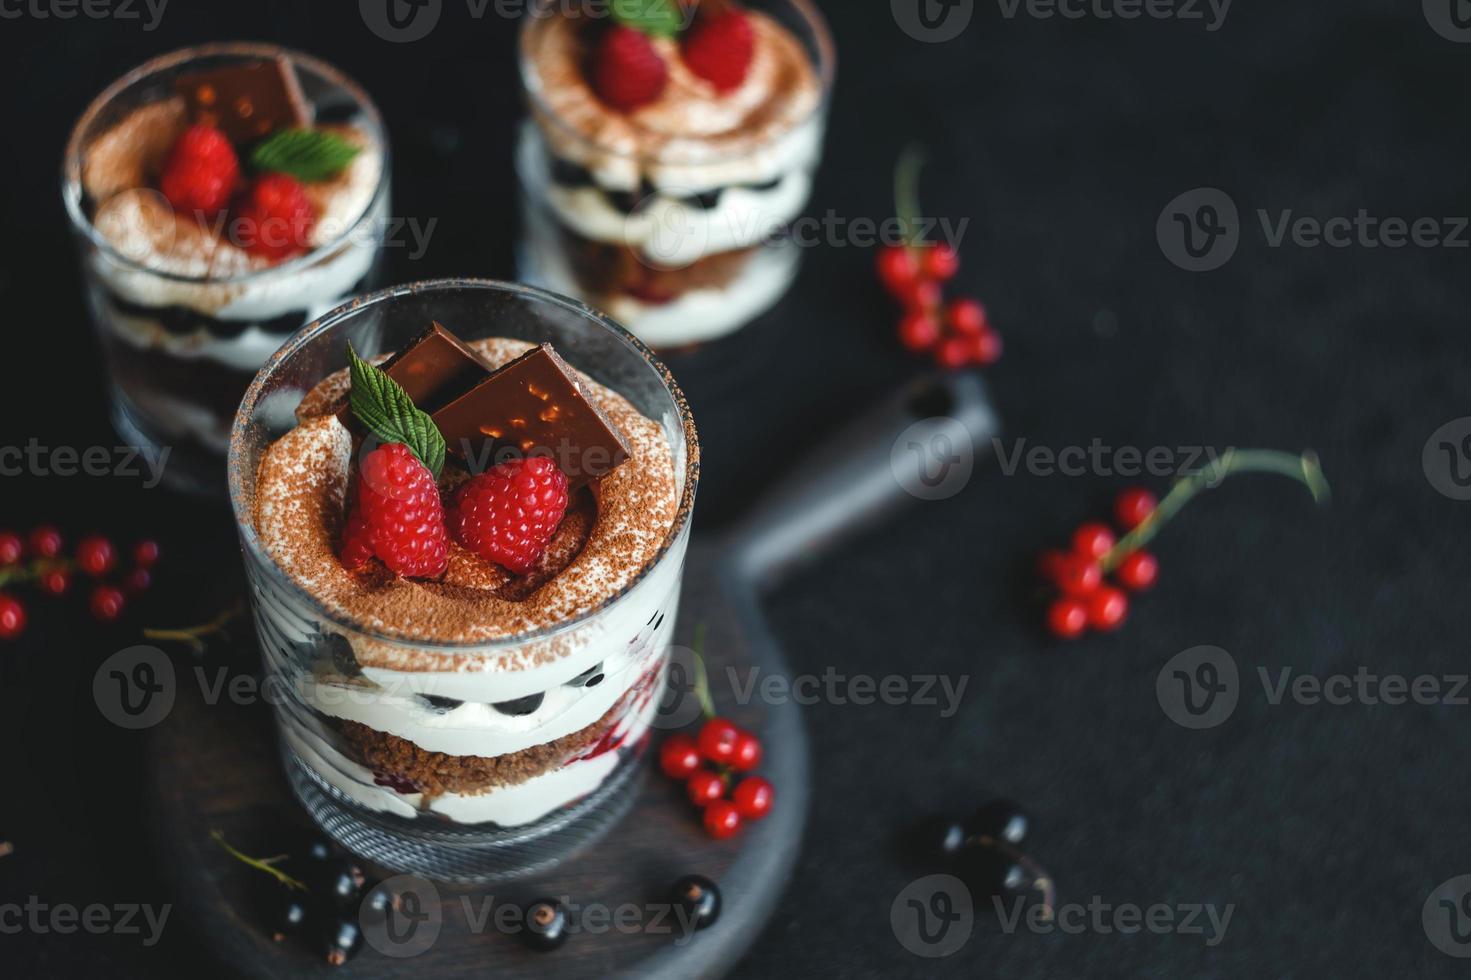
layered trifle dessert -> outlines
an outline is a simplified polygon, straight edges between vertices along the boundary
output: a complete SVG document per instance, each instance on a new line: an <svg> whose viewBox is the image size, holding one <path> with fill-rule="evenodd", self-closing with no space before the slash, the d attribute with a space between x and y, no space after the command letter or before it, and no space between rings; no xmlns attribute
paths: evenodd
<svg viewBox="0 0 1471 980"><path fill-rule="evenodd" d="M306 56L259 45L217 45L170 54L133 70L94 101L74 130L65 161L64 193L80 244L89 304L111 368L116 422L125 435L147 447L170 446L174 482L218 482L219 463L241 393L268 356L300 325L370 285L388 211L386 143L377 113L358 87L333 69Z"/></svg>
<svg viewBox="0 0 1471 980"><path fill-rule="evenodd" d="M521 39L522 74L532 115L521 131L517 164L524 204L523 262L527 276L607 311L652 345L677 346L721 336L747 323L778 300L795 275L804 238L792 226L808 202L822 142L832 65L832 43L818 11L806 0L633 4L570 4L549 0L531 5Z"/></svg>
<svg viewBox="0 0 1471 980"><path fill-rule="evenodd" d="M678 598L692 492L692 434L677 398L674 413L653 418L627 397L562 360L553 344L492 336L466 343L435 322L394 352L363 359L348 345L344 366L301 392L298 383L267 393L259 380L245 402L256 423L285 429L253 454L249 486L235 486L267 673L284 689L276 710L288 768L309 783L296 788L314 810L328 803L390 835L468 832L472 841L547 819L597 793L641 754L662 693ZM404 866L390 842L370 857ZM475 333L495 333L494 323L476 325Z"/></svg>

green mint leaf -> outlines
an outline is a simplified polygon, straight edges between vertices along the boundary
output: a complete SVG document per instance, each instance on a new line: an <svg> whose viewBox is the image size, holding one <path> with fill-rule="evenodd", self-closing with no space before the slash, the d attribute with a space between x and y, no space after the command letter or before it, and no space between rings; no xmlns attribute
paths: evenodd
<svg viewBox="0 0 1471 980"><path fill-rule="evenodd" d="M251 165L256 171L284 173L304 181L319 181L331 178L343 169L360 152L360 148L331 132L305 129L287 129L276 132L255 147L250 156Z"/></svg>
<svg viewBox="0 0 1471 980"><path fill-rule="evenodd" d="M443 467L446 449L444 438L430 416L417 408L406 391L383 370L361 359L349 344L351 388L349 404L354 415L371 433L384 442L406 444L437 480Z"/></svg>
<svg viewBox="0 0 1471 980"><path fill-rule="evenodd" d="M619 23L656 37L673 37L684 25L684 16L679 0L613 0L611 7L612 18Z"/></svg>

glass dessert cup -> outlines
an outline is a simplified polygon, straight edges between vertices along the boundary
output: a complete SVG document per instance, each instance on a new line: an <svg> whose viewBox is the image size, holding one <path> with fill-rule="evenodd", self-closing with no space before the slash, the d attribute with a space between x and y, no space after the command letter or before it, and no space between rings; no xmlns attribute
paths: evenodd
<svg viewBox="0 0 1471 980"><path fill-rule="evenodd" d="M340 844L387 869L448 881L485 882L542 869L606 831L633 801L648 735L664 687L698 473L698 445L685 401L663 364L616 323L576 302L529 287L481 280L445 280L388 289L340 307L297 333L269 362L246 391L231 437L229 479L267 678L288 781L316 822ZM365 357L401 350L435 320L470 343L490 336L553 346L576 370L623 398L667 442L673 479L672 521L647 560L615 591L592 591L582 610L549 626L484 641L451 642L415 640L413 621L390 631L346 616L306 589L274 559L257 521L257 476L269 446L298 425L294 413L304 394L343 368L348 342Z"/></svg>
<svg viewBox="0 0 1471 980"><path fill-rule="evenodd" d="M757 53L743 87L722 95L680 65L677 42L660 40L658 50L670 67L670 83L657 101L625 114L600 101L585 72L587 37L602 28L597 18L559 0L535 0L522 22L520 59L529 115L519 134L516 163L524 218L518 260L523 278L603 308L649 344L661 349L695 344L731 333L763 313L783 296L800 268L801 239L789 233L807 204L821 153L834 67L834 45L822 16L810 0L753 0L740 4L756 21Z"/></svg>
<svg viewBox="0 0 1471 980"><path fill-rule="evenodd" d="M316 58L264 44L226 43L188 48L153 59L114 82L91 103L73 129L64 157L62 191L82 264L86 298L108 365L113 423L124 439L149 451L169 451L163 479L175 488L212 493L222 492L222 461L240 394L269 355L308 320L376 285L389 207L390 164L386 132L376 107L357 84ZM281 62L288 64L310 125L343 134L362 148L351 164L333 178L305 184L317 218L301 252L269 264L226 241L235 208L204 219L176 212L157 188L166 153L192 112L174 86L181 76ZM248 173L246 145L237 146L242 176Z"/></svg>

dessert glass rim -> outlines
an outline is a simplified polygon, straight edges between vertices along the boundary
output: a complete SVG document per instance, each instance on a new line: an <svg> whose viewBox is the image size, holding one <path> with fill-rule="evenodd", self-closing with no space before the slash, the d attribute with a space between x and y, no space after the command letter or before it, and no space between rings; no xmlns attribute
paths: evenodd
<svg viewBox="0 0 1471 980"><path fill-rule="evenodd" d="M663 162L657 154L631 153L598 142L564 121L555 111L542 93L542 84L528 51L528 33L537 22L559 14L551 8L560 7L566 0L532 0L523 14L518 39L517 61L523 89L538 115L549 120L565 135L575 141L591 145L613 157L644 162ZM812 0L775 0L789 5L796 10L811 31L816 45L816 68L819 80L820 97L809 112L785 128L770 134L772 140L780 139L825 113L829 108L836 72L836 45L829 26L823 14ZM751 156L754 151L746 148L690 161L701 166L718 164ZM695 141L703 137L691 136Z"/></svg>
<svg viewBox="0 0 1471 980"><path fill-rule="evenodd" d="M514 282L472 277L456 277L418 281L384 288L347 301L298 330L268 360L248 386L232 426L227 459L228 483L232 512L244 547L283 588L305 602L324 620L378 642L435 653L480 655L558 636L592 620L638 586L663 561L690 521L700 474L700 454L697 433L686 397L667 366L639 339L603 312L562 294ZM262 545L256 531L253 511L255 468L246 473L246 448L250 419L275 371L305 346L361 310L406 295L457 289L478 289L512 294L560 307L607 330L657 374L673 402L685 440L684 482L674 518L658 549L628 583L583 613L552 625L492 639L457 642L426 640L383 632L326 608L319 600L284 572Z"/></svg>
<svg viewBox="0 0 1471 980"><path fill-rule="evenodd" d="M122 74L92 99L74 124L64 150L61 177L63 200L73 227L116 264L169 281L213 285L235 285L264 280L310 266L341 247L368 222L387 193L390 182L390 153L384 123L378 108L360 84L327 62L308 54L268 42L230 41L188 46L152 58ZM205 57L236 55L266 58L285 57L304 66L351 96L368 120L381 157L379 176L373 195L349 226L332 240L279 264L233 276L187 275L160 270L121 253L100 233L83 207L82 169L86 150L82 140L87 129L123 91L151 76Z"/></svg>

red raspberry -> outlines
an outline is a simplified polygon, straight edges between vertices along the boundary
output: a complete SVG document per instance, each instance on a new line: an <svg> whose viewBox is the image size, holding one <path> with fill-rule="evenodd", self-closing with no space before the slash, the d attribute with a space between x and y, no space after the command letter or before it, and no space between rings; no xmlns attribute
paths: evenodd
<svg viewBox="0 0 1471 980"><path fill-rule="evenodd" d="M568 484L565 476L551 459L543 457L509 460L473 478L460 487L456 495L452 522L457 539L467 548L486 560L497 563L518 574L529 573L541 557L565 513L568 503Z"/></svg>
<svg viewBox="0 0 1471 980"><path fill-rule="evenodd" d="M185 130L172 147L165 162L160 179L160 190L176 211L216 213L227 205L239 178L239 162L233 147L221 131L206 124L196 124Z"/></svg>
<svg viewBox="0 0 1471 980"><path fill-rule="evenodd" d="M252 254L264 257L274 262L306 250L309 246L309 235L316 222L315 210L302 185L287 174L269 173L258 178L246 196L230 226L231 238L241 247Z"/></svg>
<svg viewBox="0 0 1471 980"><path fill-rule="evenodd" d="M595 88L599 97L619 111L628 112L658 99L667 84L668 67L647 36L634 28L615 24L605 32L599 42L594 58L593 71Z"/></svg>
<svg viewBox="0 0 1471 980"><path fill-rule="evenodd" d="M349 516L344 530L340 558L343 566L349 570L355 570L361 567L374 557L371 531L359 507L354 507Z"/></svg>
<svg viewBox="0 0 1471 980"><path fill-rule="evenodd" d="M363 526L374 554L392 571L404 577L435 578L443 574L447 565L448 546L442 502L433 476L405 444L391 443L376 448L362 460L356 515L361 524L349 517L349 533L344 544L344 552L352 551L351 559L358 560L363 543ZM345 553L344 564L353 567L349 562Z"/></svg>
<svg viewBox="0 0 1471 980"><path fill-rule="evenodd" d="M712 16L701 18L688 33L683 42L683 57L686 64L694 74L711 82L719 92L725 93L738 88L745 79L753 58L755 46L755 34L748 16L739 11L729 10Z"/></svg>

